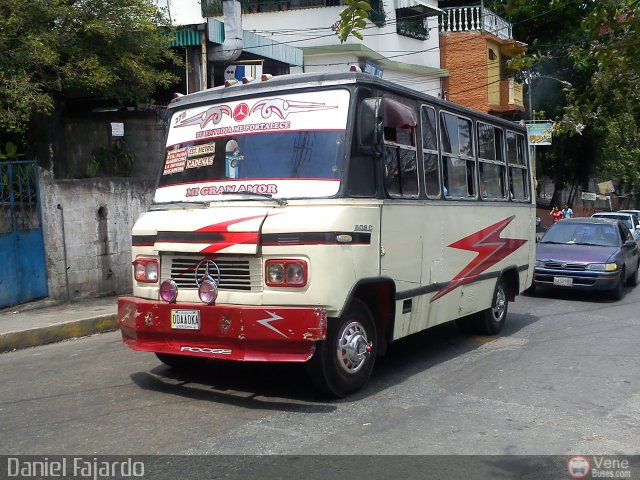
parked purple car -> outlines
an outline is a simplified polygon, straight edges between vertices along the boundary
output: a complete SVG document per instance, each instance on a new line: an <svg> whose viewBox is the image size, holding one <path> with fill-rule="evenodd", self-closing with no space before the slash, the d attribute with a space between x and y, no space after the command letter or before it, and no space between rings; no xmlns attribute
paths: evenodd
<svg viewBox="0 0 640 480"><path fill-rule="evenodd" d="M565 219L552 225L537 244L534 281L533 287L550 287L566 289L595 290L609 290L613 298L621 299L625 283L631 286L637 285L640 258L638 246L631 233L623 221L592 217Z"/></svg>

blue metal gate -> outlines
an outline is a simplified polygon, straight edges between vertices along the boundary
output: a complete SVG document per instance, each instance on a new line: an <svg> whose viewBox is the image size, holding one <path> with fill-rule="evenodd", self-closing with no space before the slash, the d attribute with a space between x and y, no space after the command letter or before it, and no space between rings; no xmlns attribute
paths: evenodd
<svg viewBox="0 0 640 480"><path fill-rule="evenodd" d="M0 162L0 308L47 296L48 294L38 182L37 161L12 161L10 162Z"/></svg>

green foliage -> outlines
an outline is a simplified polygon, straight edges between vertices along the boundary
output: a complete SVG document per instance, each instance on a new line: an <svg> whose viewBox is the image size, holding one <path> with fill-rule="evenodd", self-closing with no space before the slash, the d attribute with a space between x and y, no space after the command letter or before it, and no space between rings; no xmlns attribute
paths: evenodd
<svg viewBox="0 0 640 480"><path fill-rule="evenodd" d="M640 133L637 120L629 111L610 118L605 122L599 122L596 131L601 140L597 173L604 179L617 179L619 191L624 189L629 190L634 186L640 186L640 170L637 163L640 158Z"/></svg>
<svg viewBox="0 0 640 480"><path fill-rule="evenodd" d="M340 14L340 20L332 27L342 44L352 35L359 40L363 40L363 35L358 31L366 28L366 21L372 8L370 4L364 0L345 0L346 7Z"/></svg>
<svg viewBox="0 0 640 480"><path fill-rule="evenodd" d="M21 156L18 152L18 148L16 144L12 142L7 142L4 148L4 152L0 147L0 161L14 160Z"/></svg>
<svg viewBox="0 0 640 480"><path fill-rule="evenodd" d="M37 113L50 114L56 107L56 102L65 98L93 96L114 99L123 102L146 100L157 87L170 85L174 78L163 65L174 58L169 47L168 18L148 0L79 0L71 2L67 0L4 0L0 24L0 131L19 135L25 132L33 115Z"/></svg>
<svg viewBox="0 0 640 480"><path fill-rule="evenodd" d="M563 90L561 86L537 80L533 83L534 103L536 110L543 109L557 122L553 146L542 151L543 157L539 159L539 174L546 174L555 179L557 186L585 181L585 175L595 174L604 180L613 180L626 189L626 193L640 188L639 136L640 122L640 4L637 0L596 0L587 1L561 0L506 0L494 2L491 6L513 22L515 30L514 37L528 44L527 55L512 62L512 66L519 67L536 75L545 75L571 82L573 88Z"/></svg>
<svg viewBox="0 0 640 480"><path fill-rule="evenodd" d="M127 177L132 174L134 165L137 157L134 152L130 150L125 140L121 138L115 138L110 148L102 145L95 147L92 151L90 160L87 166L87 177L93 178L102 175L111 175L123 177Z"/></svg>

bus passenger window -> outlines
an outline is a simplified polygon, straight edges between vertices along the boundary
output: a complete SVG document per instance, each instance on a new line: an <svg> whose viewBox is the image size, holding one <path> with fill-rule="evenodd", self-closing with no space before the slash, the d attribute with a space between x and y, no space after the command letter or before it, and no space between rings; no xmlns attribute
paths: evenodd
<svg viewBox="0 0 640 480"><path fill-rule="evenodd" d="M506 167L503 151L503 129L479 122L477 122L477 131L479 171L480 195L482 199L506 199L506 195L507 191L505 187Z"/></svg>
<svg viewBox="0 0 640 480"><path fill-rule="evenodd" d="M507 140L506 144L507 148L508 172L512 199L522 201L529 200L529 186L528 179L529 175L526 163L525 150L525 144L524 135L516 133L508 130L506 136Z"/></svg>
<svg viewBox="0 0 640 480"><path fill-rule="evenodd" d="M435 198L440 196L440 181L437 138L436 129L437 125L435 108L424 105L421 108L421 121L422 139L423 161L424 172L426 193L428 197Z"/></svg>
<svg viewBox="0 0 640 480"><path fill-rule="evenodd" d="M470 120L447 112L441 112L441 120L440 124L442 153L443 173L448 182L447 188L449 197L473 198L476 196L475 181L475 163Z"/></svg>
<svg viewBox="0 0 640 480"><path fill-rule="evenodd" d="M383 96L384 122L384 161L385 175L384 182L387 193L392 197L417 198L419 194L417 167L417 152L415 146L415 138L417 126L417 115L413 108L391 97Z"/></svg>

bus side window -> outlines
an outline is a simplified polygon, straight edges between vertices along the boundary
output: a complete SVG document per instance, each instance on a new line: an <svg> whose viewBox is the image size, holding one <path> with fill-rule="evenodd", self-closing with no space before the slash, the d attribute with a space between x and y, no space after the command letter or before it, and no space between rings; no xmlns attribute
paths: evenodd
<svg viewBox="0 0 640 480"><path fill-rule="evenodd" d="M423 161L426 192L427 196L435 198L440 196L440 178L438 157L437 134L436 112L434 108L429 106L423 105L421 109L422 148L423 152Z"/></svg>
<svg viewBox="0 0 640 480"><path fill-rule="evenodd" d="M529 200L529 192L528 173L525 154L525 143L524 136L511 131L507 131L506 137L508 169L510 192L512 199L522 201Z"/></svg>
<svg viewBox="0 0 640 480"><path fill-rule="evenodd" d="M446 112L441 112L441 134L442 156L443 175L447 180L446 186L448 196L466 198L475 197L475 160L473 152L471 120Z"/></svg>
<svg viewBox="0 0 640 480"><path fill-rule="evenodd" d="M417 159L417 152L415 146L415 138L417 127L417 116L414 108L388 96L383 96L384 124L384 149L385 187L388 194L392 197L417 198L419 194Z"/></svg>
<svg viewBox="0 0 640 480"><path fill-rule="evenodd" d="M506 199L506 190L505 186L506 170L506 165L504 160L503 145L503 130L482 122L477 122L477 129L479 170L480 194L481 198L486 199Z"/></svg>

